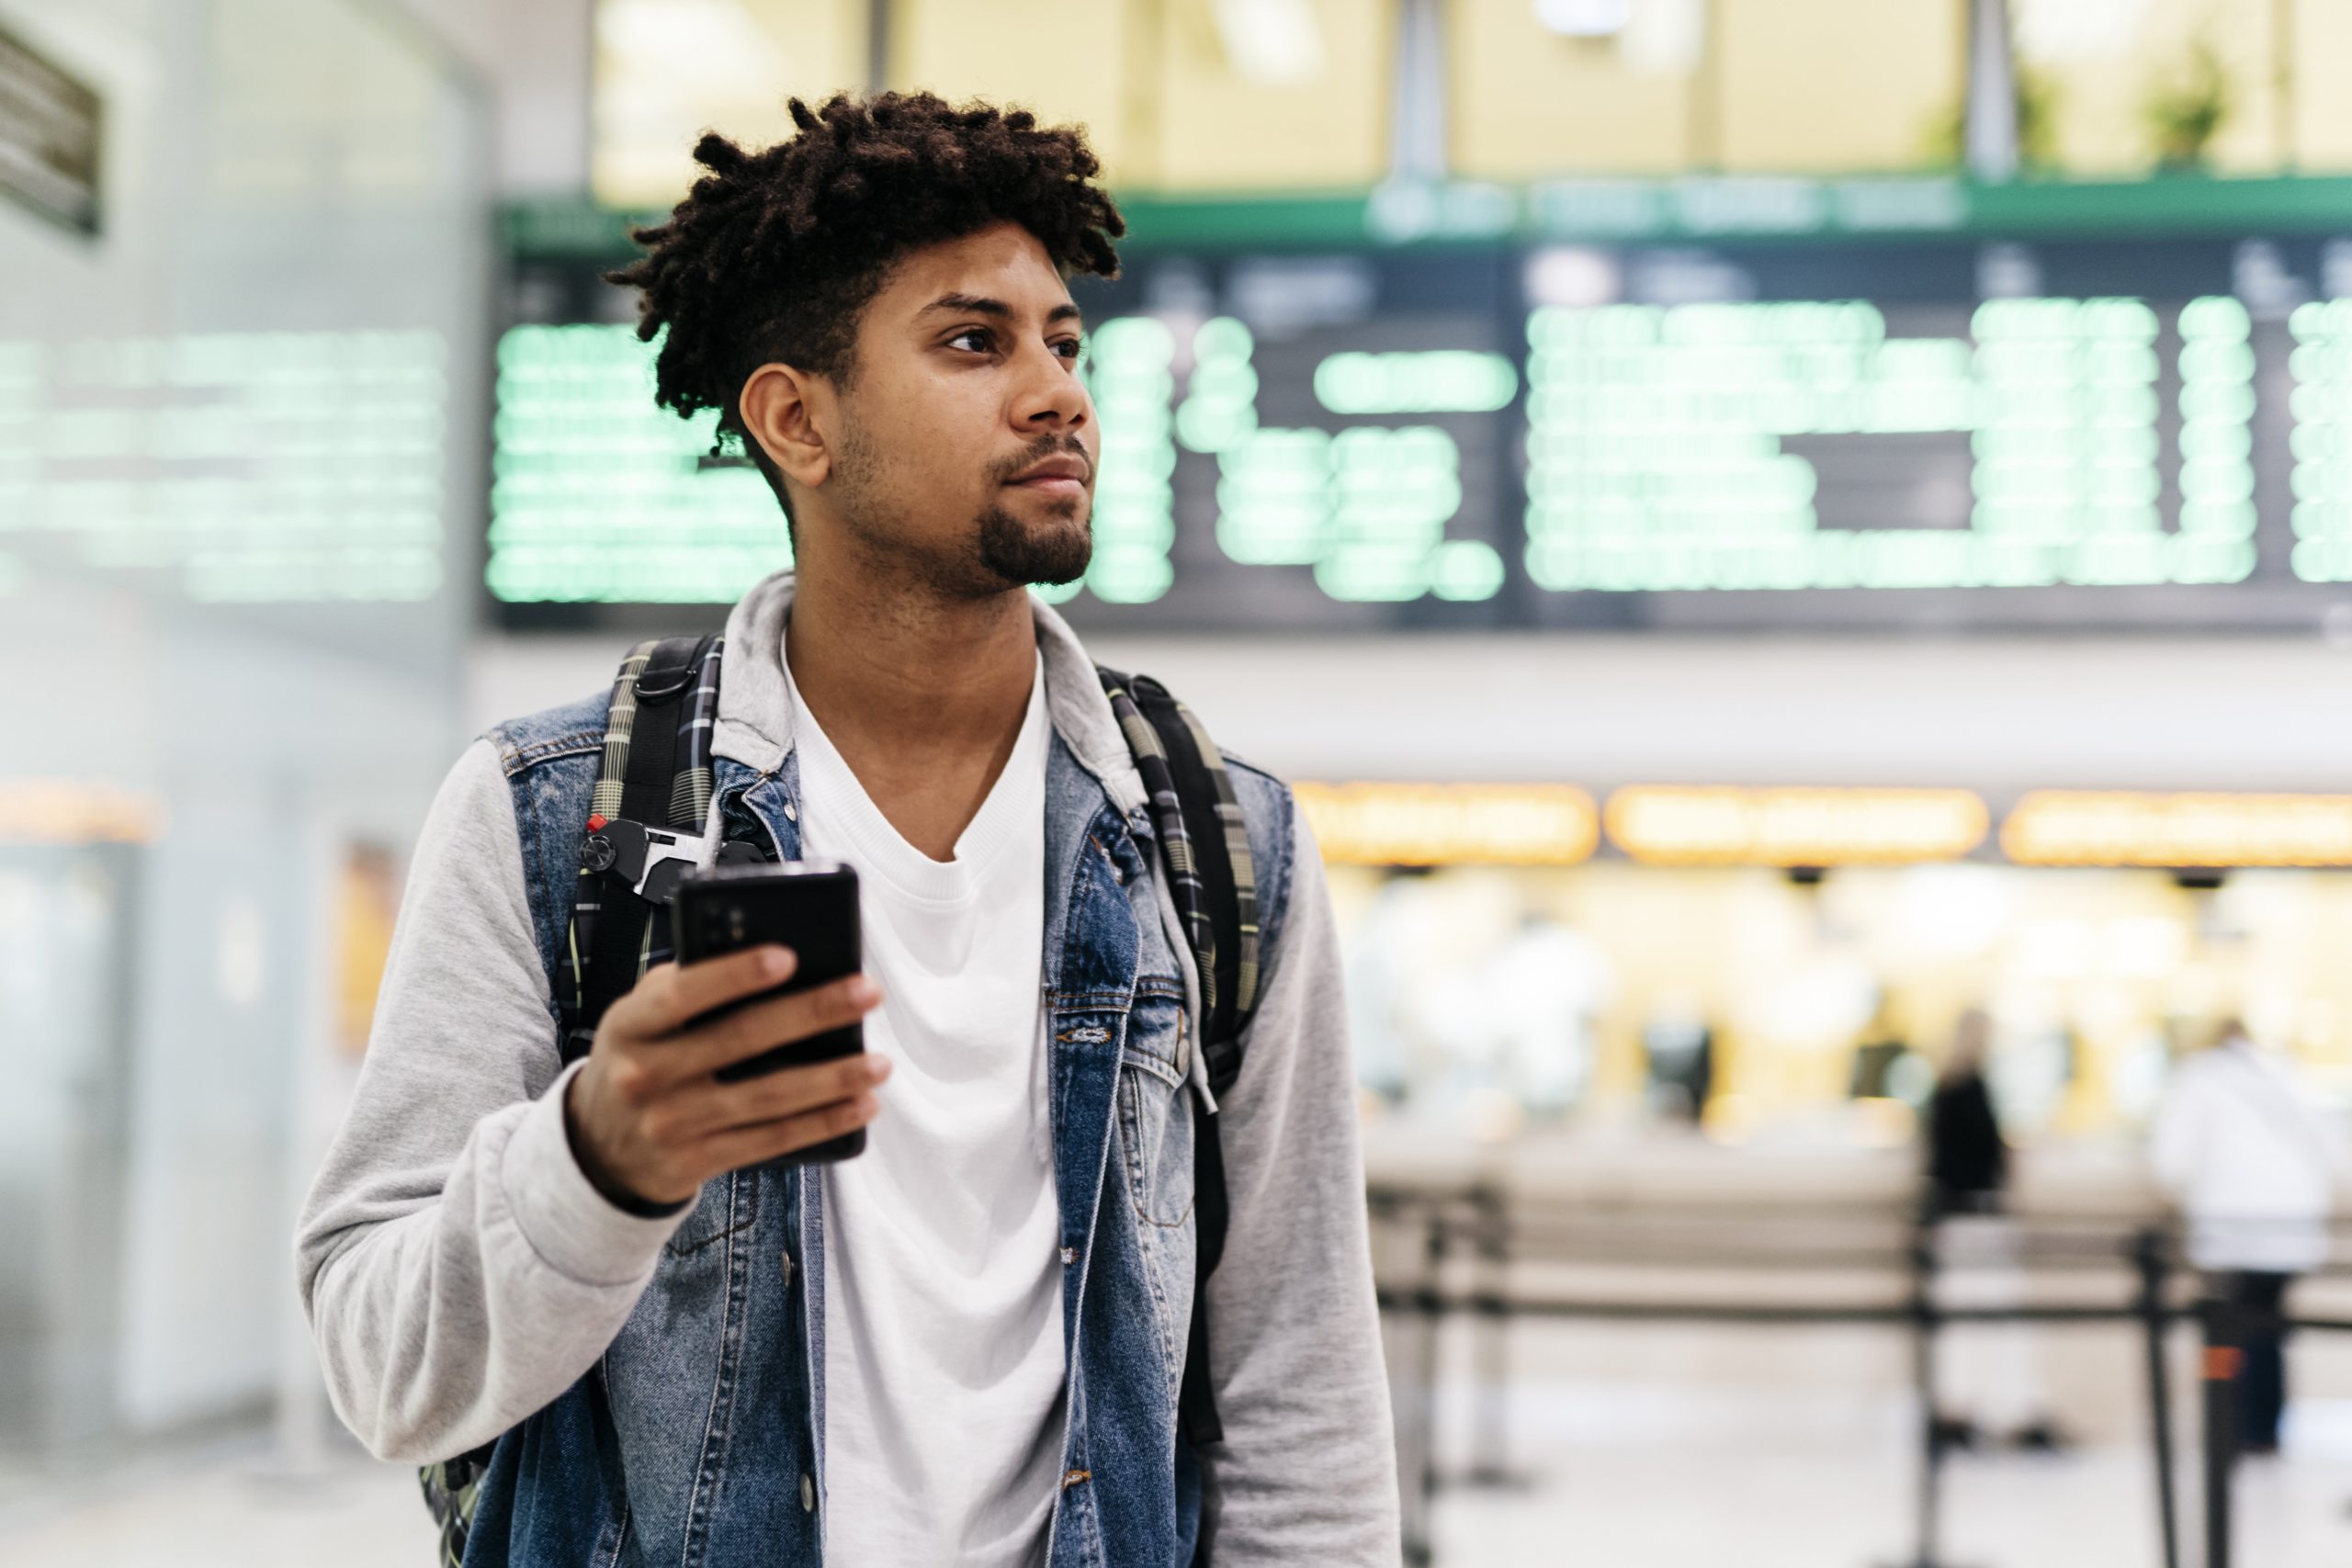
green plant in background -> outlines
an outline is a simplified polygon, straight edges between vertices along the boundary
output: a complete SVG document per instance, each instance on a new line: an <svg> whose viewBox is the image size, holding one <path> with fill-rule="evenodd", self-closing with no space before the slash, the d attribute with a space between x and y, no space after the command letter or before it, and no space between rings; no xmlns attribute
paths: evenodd
<svg viewBox="0 0 2352 1568"><path fill-rule="evenodd" d="M2180 65L2174 71L2153 79L2143 99L2142 117L2153 142L2159 168L2171 172L2200 171L2208 165L2211 145L2234 107L2233 90L2226 64L2210 37L2199 37L2190 45Z"/></svg>
<svg viewBox="0 0 2352 1568"><path fill-rule="evenodd" d="M2017 97L2018 149L2021 167L2030 171L2053 171L2061 163L2058 132L2061 90L2052 74L2020 65L2015 70L2015 89Z"/></svg>
<svg viewBox="0 0 2352 1568"><path fill-rule="evenodd" d="M2055 173L2061 163L2057 130L2062 89L2050 74L2018 62L2013 68L2019 168L2029 174ZM1966 161L1965 96L1937 114L1922 138L1922 157L1929 167L1957 168Z"/></svg>

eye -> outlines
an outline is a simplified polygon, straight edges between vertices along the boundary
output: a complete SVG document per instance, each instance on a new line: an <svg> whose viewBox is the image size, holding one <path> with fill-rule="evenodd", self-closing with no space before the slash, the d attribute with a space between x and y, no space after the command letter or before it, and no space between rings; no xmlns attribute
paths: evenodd
<svg viewBox="0 0 2352 1568"><path fill-rule="evenodd" d="M1055 353L1071 363L1077 363L1083 357L1085 344L1078 338L1057 340L1051 346Z"/></svg>
<svg viewBox="0 0 2352 1568"><path fill-rule="evenodd" d="M961 330L946 341L948 347L959 347L970 343L973 352L988 353L992 350L994 344L993 334L988 328L973 327Z"/></svg>

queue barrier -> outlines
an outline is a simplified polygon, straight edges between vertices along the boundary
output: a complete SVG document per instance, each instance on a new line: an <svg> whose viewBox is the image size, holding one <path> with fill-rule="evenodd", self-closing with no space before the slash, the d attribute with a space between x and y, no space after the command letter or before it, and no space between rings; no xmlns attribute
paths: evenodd
<svg viewBox="0 0 2352 1568"><path fill-rule="evenodd" d="M2162 1568L2180 1568L2182 1559L2167 1336L2176 1325L2195 1323L2201 1334L2199 1428L2203 1568L2229 1568L2233 1540L2233 1481L2240 1450L2235 1409L2249 1311L2221 1294L2196 1292L2174 1227L2099 1216L2034 1215L2018 1223L2020 1263L2035 1273L2106 1280L2111 1298L1962 1308L1939 1302L1938 1219L1856 1205L1799 1205L1747 1214L1712 1210L1566 1209L1512 1197L1493 1184L1437 1188L1375 1184L1367 1194L1377 1237L1385 1231L1390 1252L1414 1260L1411 1279L1376 1281L1381 1312L1412 1334L1396 1418L1406 1562L1431 1564L1430 1505L1442 1487L1518 1485L1525 1479L1509 1459L1507 1393L1510 1327L1520 1318L1741 1325L1873 1325L1909 1330L1919 1422L1911 1549L1894 1568L1951 1568L1939 1554L1947 1442L1934 1425L1937 1336L1951 1323L2137 1324L2141 1333ZM1901 1280L1900 1289L1870 1295L1748 1303L1529 1291L1512 1284L1513 1265L1532 1262L1705 1271L1761 1268L1784 1275L1866 1273ZM1436 1451L1439 1327L1456 1317L1470 1321L1479 1382L1464 1471L1442 1474ZM2352 1332L2352 1318L2285 1315L2284 1328ZM1470 1266L1467 1290L1447 1284L1458 1258Z"/></svg>

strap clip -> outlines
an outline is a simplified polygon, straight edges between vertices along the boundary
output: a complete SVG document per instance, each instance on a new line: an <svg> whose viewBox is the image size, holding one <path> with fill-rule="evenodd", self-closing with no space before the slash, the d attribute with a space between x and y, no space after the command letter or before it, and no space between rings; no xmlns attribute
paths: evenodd
<svg viewBox="0 0 2352 1568"><path fill-rule="evenodd" d="M696 867L702 843L701 835L650 827L626 818L594 819L581 844L581 864L585 871L610 877L650 904L665 905L673 898L679 881Z"/></svg>

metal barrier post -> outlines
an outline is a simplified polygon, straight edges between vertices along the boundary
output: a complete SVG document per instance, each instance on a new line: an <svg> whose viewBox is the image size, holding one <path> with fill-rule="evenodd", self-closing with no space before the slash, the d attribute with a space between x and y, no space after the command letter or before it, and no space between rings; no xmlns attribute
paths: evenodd
<svg viewBox="0 0 2352 1568"><path fill-rule="evenodd" d="M1940 1530L1941 1473L1946 1445L1939 1427L1935 1383L1935 1337L1942 1323L1935 1296L1937 1224L1932 1216L1923 1216L1914 1231L1911 1255L1913 1281L1910 1313L1914 1332L1914 1377L1919 1409L1920 1459L1917 1478L1916 1552L1901 1568L1940 1568L1938 1548Z"/></svg>
<svg viewBox="0 0 2352 1568"><path fill-rule="evenodd" d="M2133 1258L2140 1278L2139 1308L2143 1326L2151 1423L2164 1568L2179 1568L2178 1529L2166 1345L2166 1260L2161 1231L2152 1228L2142 1231L2134 1240Z"/></svg>
<svg viewBox="0 0 2352 1568"><path fill-rule="evenodd" d="M1422 1277L1414 1296L1415 1341L1415 1385L1409 1392L1413 1413L1408 1421L1409 1444L1400 1448L1399 1461L1403 1489L1402 1546L1405 1562L1421 1568L1434 1560L1430 1517L1438 1483L1436 1449L1438 1362L1443 1263L1447 1246L1446 1219L1440 1203L1424 1206L1425 1234Z"/></svg>
<svg viewBox="0 0 2352 1568"><path fill-rule="evenodd" d="M2237 1405L2243 1355L2238 1340L2235 1303L2220 1293L2221 1281L2211 1281L2201 1309L2204 1336L2202 1365L2203 1402L2203 1459L2207 1568L2229 1568L2232 1547L2232 1486L2238 1443Z"/></svg>
<svg viewBox="0 0 2352 1568"><path fill-rule="evenodd" d="M1513 1487L1525 1484L1525 1478L1511 1471L1509 1461L1509 1360L1511 1315L1509 1295L1510 1235L1505 1198L1495 1187L1481 1183L1467 1195L1475 1219L1476 1252L1482 1277L1476 1298L1472 1328L1476 1378L1469 1468L1458 1480L1477 1487Z"/></svg>

